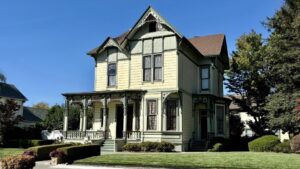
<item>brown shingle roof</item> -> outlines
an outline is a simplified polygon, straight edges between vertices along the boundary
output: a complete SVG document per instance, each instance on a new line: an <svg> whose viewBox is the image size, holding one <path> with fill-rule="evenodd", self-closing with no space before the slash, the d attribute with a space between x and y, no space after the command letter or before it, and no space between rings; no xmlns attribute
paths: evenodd
<svg viewBox="0 0 300 169"><path fill-rule="evenodd" d="M211 56L220 55L221 53L222 48L224 40L225 40L225 35L223 34L214 34L216 35L200 36L194 37L189 39L189 40L197 49L197 50L205 56Z"/></svg>
<svg viewBox="0 0 300 169"><path fill-rule="evenodd" d="M126 36L129 32L128 30L127 32L125 32L122 34L118 36L113 38L118 44L121 44L125 38Z"/></svg>

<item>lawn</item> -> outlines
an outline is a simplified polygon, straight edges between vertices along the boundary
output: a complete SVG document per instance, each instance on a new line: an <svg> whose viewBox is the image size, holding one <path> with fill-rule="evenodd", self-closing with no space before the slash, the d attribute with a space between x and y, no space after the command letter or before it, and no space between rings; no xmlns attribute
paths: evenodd
<svg viewBox="0 0 300 169"><path fill-rule="evenodd" d="M197 153L126 153L110 154L92 157L76 161L74 162L77 164L100 165L117 165L140 166L152 166L159 167L182 168L219 168L254 169L277 169L299 169L300 163L300 155L294 154L272 153L265 153L243 152L219 152L215 153L211 152L201 152Z"/></svg>
<svg viewBox="0 0 300 169"><path fill-rule="evenodd" d="M1 158L11 155L15 155L22 154L24 151L24 149L18 148L0 148L0 158Z"/></svg>

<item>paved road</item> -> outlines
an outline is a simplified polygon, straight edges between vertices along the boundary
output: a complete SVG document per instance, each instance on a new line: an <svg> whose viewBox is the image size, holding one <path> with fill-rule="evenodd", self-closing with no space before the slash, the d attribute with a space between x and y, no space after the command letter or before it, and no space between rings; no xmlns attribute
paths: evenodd
<svg viewBox="0 0 300 169"><path fill-rule="evenodd" d="M50 161L39 161L37 162L36 163L36 167L35 165L34 169L166 169L164 168L158 168L140 167L133 167L115 166L96 166L78 165L68 165L60 164L62 165L52 166L50 165Z"/></svg>

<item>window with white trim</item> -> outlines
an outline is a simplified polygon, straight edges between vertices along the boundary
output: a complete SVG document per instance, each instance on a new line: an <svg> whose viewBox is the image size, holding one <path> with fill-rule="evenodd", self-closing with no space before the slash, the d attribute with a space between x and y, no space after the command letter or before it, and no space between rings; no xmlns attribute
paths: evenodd
<svg viewBox="0 0 300 169"><path fill-rule="evenodd" d="M116 63L109 63L108 66L107 74L108 78L108 86L116 86Z"/></svg>
<svg viewBox="0 0 300 169"><path fill-rule="evenodd" d="M147 130L156 130L157 128L157 101L155 100L147 100Z"/></svg>
<svg viewBox="0 0 300 169"><path fill-rule="evenodd" d="M145 82L158 81L162 81L162 54L155 54L151 55L147 55L143 56L143 81Z"/></svg>
<svg viewBox="0 0 300 169"><path fill-rule="evenodd" d="M210 78L210 71L208 66L204 66L202 67L201 68L201 73L200 71L201 76L200 74L201 82L201 90L209 90L209 88L210 82L209 84Z"/></svg>

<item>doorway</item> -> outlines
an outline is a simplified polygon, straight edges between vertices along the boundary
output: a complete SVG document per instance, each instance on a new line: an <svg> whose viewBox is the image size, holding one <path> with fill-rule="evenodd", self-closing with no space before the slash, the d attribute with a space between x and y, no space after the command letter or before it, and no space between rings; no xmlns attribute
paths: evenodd
<svg viewBox="0 0 300 169"><path fill-rule="evenodd" d="M199 120L200 124L199 123L200 129L200 139L205 140L206 140L208 136L206 135L208 135L207 128L208 130L207 125L207 111L205 110L200 110L199 116Z"/></svg>
<svg viewBox="0 0 300 169"><path fill-rule="evenodd" d="M124 110L122 105L117 105L116 112L116 138L123 138L123 126L124 114ZM131 104L130 103L127 107L127 131L132 131L133 119L133 105Z"/></svg>

